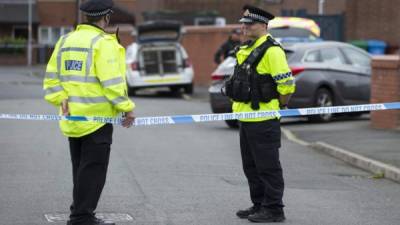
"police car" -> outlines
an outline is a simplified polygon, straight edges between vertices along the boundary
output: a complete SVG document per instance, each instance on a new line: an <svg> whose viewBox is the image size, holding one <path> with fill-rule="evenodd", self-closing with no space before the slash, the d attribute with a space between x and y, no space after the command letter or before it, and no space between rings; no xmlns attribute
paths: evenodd
<svg viewBox="0 0 400 225"><path fill-rule="evenodd" d="M181 23L170 21L150 21L138 26L136 33L136 41L127 47L126 55L127 61L127 81L130 95L134 95L136 90L145 88L156 87L168 87L171 91L176 92L182 89L187 94L193 94L193 82L194 72L187 53L181 44L179 43L182 32L182 28Z"/></svg>

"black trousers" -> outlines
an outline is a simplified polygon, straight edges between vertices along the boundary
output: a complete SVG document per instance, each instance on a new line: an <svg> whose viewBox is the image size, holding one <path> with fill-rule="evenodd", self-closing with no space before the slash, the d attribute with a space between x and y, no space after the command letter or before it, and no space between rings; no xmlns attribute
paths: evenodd
<svg viewBox="0 0 400 225"><path fill-rule="evenodd" d="M261 205L273 210L281 211L284 206L282 201L284 189L284 183L279 156L279 149L281 145L281 139L280 120L267 120L269 121L255 122L240 122L240 143L243 169L248 181L250 192L251 201L256 205Z"/></svg>
<svg viewBox="0 0 400 225"><path fill-rule="evenodd" d="M70 219L73 225L87 224L87 221L92 220L96 216L94 212L96 208L105 183L110 153L110 148L112 141L113 128L111 124L107 124L89 135L77 138L69 138L71 161L72 161L73 179L73 202L70 208L71 210Z"/></svg>

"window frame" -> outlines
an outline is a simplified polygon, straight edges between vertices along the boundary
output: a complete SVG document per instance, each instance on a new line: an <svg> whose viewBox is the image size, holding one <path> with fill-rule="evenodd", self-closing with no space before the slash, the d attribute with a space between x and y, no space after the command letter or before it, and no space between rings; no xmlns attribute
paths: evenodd
<svg viewBox="0 0 400 225"><path fill-rule="evenodd" d="M326 50L336 50L339 54L338 56L342 58L341 63L339 64L334 64L337 65L346 65L348 64L347 59L343 52L341 51L340 47L336 46L329 46L319 49L320 51L321 63L331 63L333 62L328 62L324 61L323 55L323 51Z"/></svg>
<svg viewBox="0 0 400 225"><path fill-rule="evenodd" d="M54 30L57 28L61 29L60 30L60 37L72 31L74 27L70 26L39 26L38 29L38 44L49 45L53 46L57 43L58 39L56 40L52 40ZM47 29L47 36L46 41L44 41L44 37L42 35L42 30L45 30L43 29Z"/></svg>
<svg viewBox="0 0 400 225"><path fill-rule="evenodd" d="M306 51L301 61L304 63L322 63L322 60L321 53L320 49L313 49ZM306 61L306 59L311 53L315 53L313 52L317 52L318 56L318 61L310 62L311 61Z"/></svg>
<svg viewBox="0 0 400 225"><path fill-rule="evenodd" d="M366 68L364 67L371 67L372 60L371 56L370 56L367 54L352 47L348 47L344 46L345 47L340 47L340 49L345 58L348 63L348 65L360 67ZM370 60L368 61L370 61L368 66L356 64L354 64L350 58L349 59L347 52L346 54L345 50L349 50L357 53L364 56Z"/></svg>

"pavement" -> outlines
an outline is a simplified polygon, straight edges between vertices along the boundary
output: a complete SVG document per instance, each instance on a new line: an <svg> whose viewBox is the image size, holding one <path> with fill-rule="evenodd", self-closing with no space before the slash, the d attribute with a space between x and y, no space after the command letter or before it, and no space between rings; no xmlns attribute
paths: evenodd
<svg viewBox="0 0 400 225"><path fill-rule="evenodd" d="M316 124L311 123L307 126L292 126L290 123L284 126L284 134L291 140L304 146L308 146L312 148L323 152L342 160L352 165L371 172L375 178L384 177L395 181L400 182L400 130L384 130L372 128L368 115L356 120L341 119L330 123Z"/></svg>

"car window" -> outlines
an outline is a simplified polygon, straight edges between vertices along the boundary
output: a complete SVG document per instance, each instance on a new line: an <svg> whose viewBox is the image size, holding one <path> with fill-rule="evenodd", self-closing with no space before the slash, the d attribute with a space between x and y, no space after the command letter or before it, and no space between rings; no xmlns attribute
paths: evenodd
<svg viewBox="0 0 400 225"><path fill-rule="evenodd" d="M328 48L326 49L321 49L321 56L322 60L324 63L335 64L344 64L345 62L345 61L339 49L335 48Z"/></svg>
<svg viewBox="0 0 400 225"><path fill-rule="evenodd" d="M317 50L313 51L311 51L307 53L304 59L305 62L318 62L322 61L320 59L320 52Z"/></svg>
<svg viewBox="0 0 400 225"><path fill-rule="evenodd" d="M343 52L344 52L351 63L352 64L358 66L366 67L370 67L371 59L371 58L361 53L356 50L349 48L342 48Z"/></svg>
<svg viewBox="0 0 400 225"><path fill-rule="evenodd" d="M274 37L278 38L287 37L291 37L310 38L316 38L316 36L309 30L301 28L287 27L276 27L278 28L273 28L269 29L269 33Z"/></svg>

